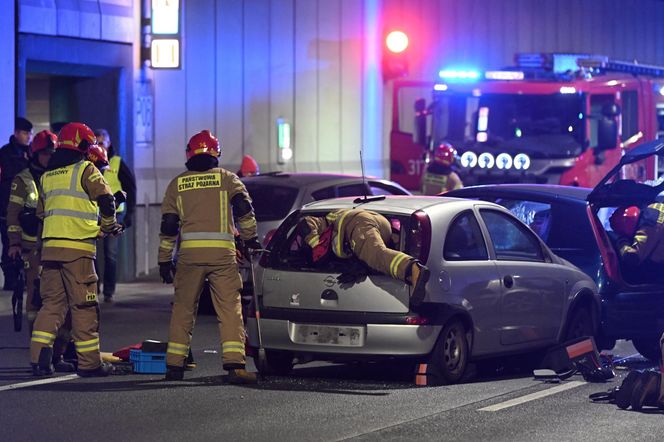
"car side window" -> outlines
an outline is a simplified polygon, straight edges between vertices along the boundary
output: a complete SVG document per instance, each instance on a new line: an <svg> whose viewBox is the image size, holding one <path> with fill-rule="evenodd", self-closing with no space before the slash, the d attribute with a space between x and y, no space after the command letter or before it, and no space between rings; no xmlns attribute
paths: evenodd
<svg viewBox="0 0 664 442"><path fill-rule="evenodd" d="M488 260L488 254L484 240L478 223L473 212L469 210L457 216L451 224L446 236L444 247L443 256L446 261L467 261Z"/></svg>
<svg viewBox="0 0 664 442"><path fill-rule="evenodd" d="M361 196L368 192L368 190L364 183L355 184L340 186L338 188L338 197Z"/></svg>
<svg viewBox="0 0 664 442"><path fill-rule="evenodd" d="M388 184L377 182L369 182L369 185L372 195L406 195L406 193L402 190L397 187Z"/></svg>
<svg viewBox="0 0 664 442"><path fill-rule="evenodd" d="M326 187L315 191L311 193L312 198L316 201L327 199L335 198L335 191L334 187L330 186L332 187Z"/></svg>
<svg viewBox="0 0 664 442"><path fill-rule="evenodd" d="M544 261L544 255L540 244L536 237L530 232L517 220L508 215L495 210L482 209L480 213L490 235L495 251L497 260L528 261L535 261L540 262Z"/></svg>
<svg viewBox="0 0 664 442"><path fill-rule="evenodd" d="M538 236L548 244L549 235L551 230L552 220L552 215L551 204L523 199L498 198L494 202L508 209L512 214L518 218L525 224L529 226Z"/></svg>

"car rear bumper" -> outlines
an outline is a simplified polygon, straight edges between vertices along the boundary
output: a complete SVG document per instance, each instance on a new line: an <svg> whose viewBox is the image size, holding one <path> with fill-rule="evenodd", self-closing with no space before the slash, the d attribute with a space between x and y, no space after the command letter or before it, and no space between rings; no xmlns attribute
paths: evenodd
<svg viewBox="0 0 664 442"><path fill-rule="evenodd" d="M327 324L297 323L282 319L261 319L261 335L264 348L269 349L290 351L302 353L321 353L346 355L407 356L425 355L431 352L443 326L437 325L379 324L361 324L363 335L360 343L355 345L298 343L294 331L298 326L307 325L329 325ZM258 336L255 318L248 318L247 322L248 338L249 346L258 347ZM345 324L333 324L343 328ZM347 327L358 327L356 323Z"/></svg>
<svg viewBox="0 0 664 442"><path fill-rule="evenodd" d="M626 339L659 336L664 330L664 293L658 296L635 294L619 294L613 299L604 301L602 307L601 327L605 336L618 339Z"/></svg>

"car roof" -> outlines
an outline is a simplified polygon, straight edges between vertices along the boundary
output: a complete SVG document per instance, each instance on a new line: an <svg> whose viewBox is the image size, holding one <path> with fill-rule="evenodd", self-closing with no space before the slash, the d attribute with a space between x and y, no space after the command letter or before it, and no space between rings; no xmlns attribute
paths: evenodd
<svg viewBox="0 0 664 442"><path fill-rule="evenodd" d="M328 211L337 209L360 208L381 212L388 212L409 213L434 206L454 204L471 207L476 203L475 201L444 197L426 196L398 195L399 196L371 197L364 203L358 203L363 198L353 197L337 198L318 201L307 204L303 207L303 211Z"/></svg>
<svg viewBox="0 0 664 442"><path fill-rule="evenodd" d="M362 180L362 176L346 174L324 173L299 173L276 172L241 178L245 184L250 183L273 184L286 183L301 186L313 184L331 184L335 182L346 182L344 181L354 182ZM373 177L366 177L367 180L371 181L390 182L388 181Z"/></svg>
<svg viewBox="0 0 664 442"><path fill-rule="evenodd" d="M536 184L496 184L492 185L483 185L466 187L449 192L444 195L449 196L460 197L472 195L475 196L480 196L482 192L493 195L504 192L514 194L518 193L523 195L538 196L554 199L553 198L570 200L585 203L587 196L592 190L591 188L558 185Z"/></svg>

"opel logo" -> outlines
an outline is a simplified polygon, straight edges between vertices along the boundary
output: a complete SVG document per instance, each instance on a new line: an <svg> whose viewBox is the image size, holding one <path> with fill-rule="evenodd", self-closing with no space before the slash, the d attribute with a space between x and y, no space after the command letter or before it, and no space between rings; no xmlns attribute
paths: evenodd
<svg viewBox="0 0 664 442"><path fill-rule="evenodd" d="M332 287L337 281L338 280L334 277L330 275L326 277L323 282L324 282L325 286L330 287Z"/></svg>

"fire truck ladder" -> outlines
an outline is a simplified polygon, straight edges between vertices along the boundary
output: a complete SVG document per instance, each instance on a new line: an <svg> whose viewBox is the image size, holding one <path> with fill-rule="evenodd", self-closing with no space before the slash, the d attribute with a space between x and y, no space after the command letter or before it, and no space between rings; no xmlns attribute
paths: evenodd
<svg viewBox="0 0 664 442"><path fill-rule="evenodd" d="M642 75L661 78L664 78L664 67L660 66L641 64L637 62L630 62L626 61L612 60L604 56L593 56L585 58L580 58L576 61L580 67L597 69L601 71L619 72L628 73L635 75Z"/></svg>

